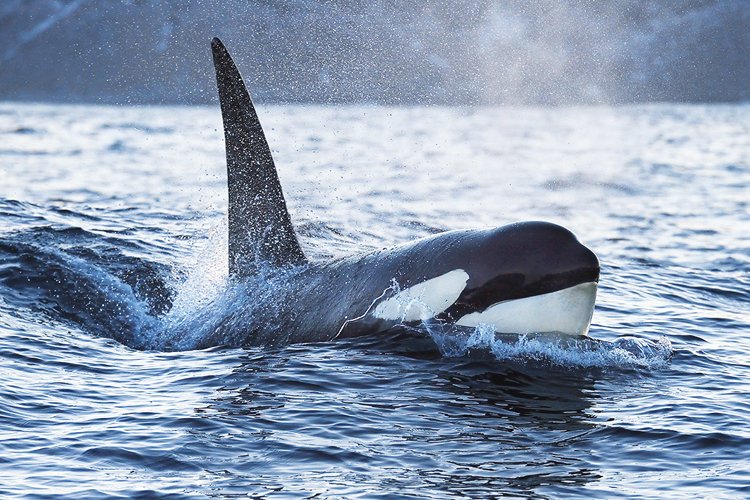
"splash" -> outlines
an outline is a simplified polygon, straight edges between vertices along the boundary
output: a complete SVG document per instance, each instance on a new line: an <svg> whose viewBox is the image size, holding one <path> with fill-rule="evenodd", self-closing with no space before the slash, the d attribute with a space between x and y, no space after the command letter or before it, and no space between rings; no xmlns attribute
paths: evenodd
<svg viewBox="0 0 750 500"><path fill-rule="evenodd" d="M241 346L252 345L284 345L294 342L317 339L300 339L295 336L296 331L294 327L295 297L299 290L301 280L295 279L297 274L305 272L306 268L302 266L279 270L274 268L259 268L257 274L240 282L234 282L225 275L217 275L191 289L190 278L181 290L185 296L177 300L178 306L161 319L161 328L153 333L148 348L154 350L191 350L223 345Z"/></svg>

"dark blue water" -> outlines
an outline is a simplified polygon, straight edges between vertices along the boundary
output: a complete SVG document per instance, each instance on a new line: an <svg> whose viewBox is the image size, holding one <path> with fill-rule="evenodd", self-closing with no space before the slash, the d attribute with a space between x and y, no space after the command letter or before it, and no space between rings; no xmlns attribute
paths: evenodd
<svg viewBox="0 0 750 500"><path fill-rule="evenodd" d="M497 225L524 219L545 219L570 227L602 260L600 291L589 339L496 338L482 331L448 334L400 329L378 337L240 349L191 350L207 333L208 322L268 297L269 287L238 291L226 288L225 184L220 114L213 108L119 108L1 104L0 117L0 496L87 498L110 496L230 497L235 496L401 497L504 496L536 497L743 498L750 495L750 106L662 106L613 108L491 108L273 107L260 109L305 252L319 259L382 247L440 230Z"/></svg>

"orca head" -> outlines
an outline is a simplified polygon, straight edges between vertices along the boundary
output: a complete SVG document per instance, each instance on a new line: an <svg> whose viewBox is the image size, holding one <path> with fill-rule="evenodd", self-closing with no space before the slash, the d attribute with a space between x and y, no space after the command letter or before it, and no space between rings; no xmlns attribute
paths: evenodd
<svg viewBox="0 0 750 500"><path fill-rule="evenodd" d="M530 333L557 332L582 335L588 331L593 311L600 269L599 262L595 254L577 240L573 233L561 226L545 222L523 222L473 234L461 247L462 268L468 276L466 285L455 302L439 316L462 326L494 325L496 331L506 333Z"/></svg>
<svg viewBox="0 0 750 500"><path fill-rule="evenodd" d="M398 322L406 323L436 319L440 322L467 327L492 326L496 332L515 334L540 333L586 334L592 318L599 276L599 261L593 252L579 242L570 231L558 225L544 222L523 222L488 230L450 232L421 240L407 248L408 259L402 259L401 281L407 286L378 301L372 311L372 318L385 321L385 326Z"/></svg>

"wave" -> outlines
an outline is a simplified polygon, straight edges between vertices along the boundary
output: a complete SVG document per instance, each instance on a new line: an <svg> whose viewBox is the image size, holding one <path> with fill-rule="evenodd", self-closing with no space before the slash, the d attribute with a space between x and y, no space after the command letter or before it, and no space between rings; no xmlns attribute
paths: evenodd
<svg viewBox="0 0 750 500"><path fill-rule="evenodd" d="M100 235L77 227L54 225L41 225L13 232L0 238L0 294L6 303L37 312L54 321L73 324L94 335L111 338L131 347L145 348L144 338L159 325L158 317L171 308L173 293L169 281L172 272L167 266L128 254L138 247L119 239Z"/></svg>

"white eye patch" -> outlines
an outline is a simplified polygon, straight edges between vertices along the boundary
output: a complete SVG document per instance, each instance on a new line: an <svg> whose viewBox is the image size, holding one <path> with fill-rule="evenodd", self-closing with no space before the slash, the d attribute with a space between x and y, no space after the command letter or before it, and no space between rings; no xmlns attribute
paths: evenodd
<svg viewBox="0 0 750 500"><path fill-rule="evenodd" d="M440 276L425 281L400 291L392 297L378 304L372 314L379 319L398 321L408 321L427 320L444 311L456 301L466 286L469 276L463 269L456 269Z"/></svg>

